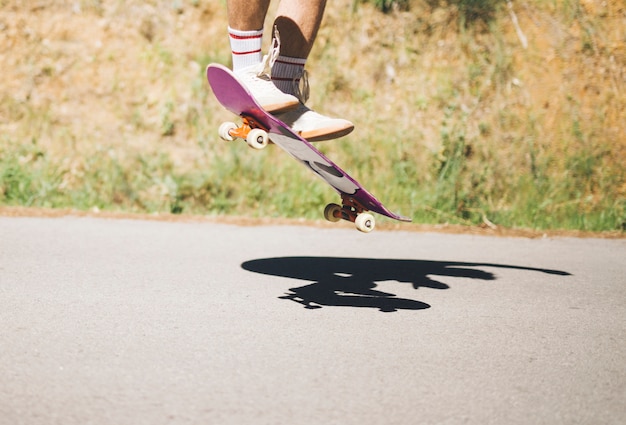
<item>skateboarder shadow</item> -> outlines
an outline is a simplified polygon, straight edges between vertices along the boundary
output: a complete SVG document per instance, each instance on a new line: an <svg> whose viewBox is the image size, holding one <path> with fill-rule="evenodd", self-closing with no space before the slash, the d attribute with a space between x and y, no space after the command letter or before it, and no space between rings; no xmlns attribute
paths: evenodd
<svg viewBox="0 0 626 425"><path fill-rule="evenodd" d="M486 281L493 281L497 277L492 273L476 267L492 267L523 270L560 275L570 275L567 272L507 265L480 263L447 262L414 260L380 259L313 257L282 257L252 260L243 263L242 268L249 271L264 274L313 282L305 286L290 288L288 293L278 298L291 300L302 304L308 309L318 309L324 306L365 307L378 309L384 312L391 312L399 310L419 310L429 308L428 304L419 301L397 297L393 294L376 290L377 282L386 281L394 281L410 283L415 290L421 287L437 289L449 289L448 285L433 278L433 276L452 277L461 277Z"/></svg>

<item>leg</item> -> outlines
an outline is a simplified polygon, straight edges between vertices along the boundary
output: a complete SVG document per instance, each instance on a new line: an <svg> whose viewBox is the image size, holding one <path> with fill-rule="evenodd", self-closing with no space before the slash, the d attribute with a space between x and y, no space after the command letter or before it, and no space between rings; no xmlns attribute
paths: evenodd
<svg viewBox="0 0 626 425"><path fill-rule="evenodd" d="M350 122L344 119L327 117L316 112L305 106L308 88L304 68L321 24L327 0L282 0L278 7L277 16L274 23L280 36L280 54L272 68L272 78L277 87L283 92L297 96L302 102L298 108L276 116L309 141L315 141L331 139L343 136L351 132L355 126Z"/></svg>
<svg viewBox="0 0 626 425"><path fill-rule="evenodd" d="M323 17L326 4L326 0L282 0L278 6L277 15L274 23L277 27L280 34L289 35L281 38L281 55L290 57L306 59L310 53Z"/></svg>
<svg viewBox="0 0 626 425"><path fill-rule="evenodd" d="M275 23L278 27L279 32L291 35L284 39L282 53L286 56L306 58L310 52L318 32L326 5L326 0L282 0L278 7ZM231 28L242 31L255 31L262 30L269 5L271 0L227 0L228 24Z"/></svg>
<svg viewBox="0 0 626 425"><path fill-rule="evenodd" d="M227 0L228 24L228 30L232 56L233 71L238 74L243 84L247 86L257 101L268 111L275 112L291 109L299 105L296 97L280 91L264 73L264 66L262 60L262 48L263 26L270 2L270 0Z"/></svg>
<svg viewBox="0 0 626 425"><path fill-rule="evenodd" d="M278 6L277 15L274 24L281 36L280 55L272 70L272 78L279 89L287 93L298 95L293 84L299 84L304 72L304 68L321 24L327 0L282 0ZM300 99L306 103L306 95Z"/></svg>
<svg viewBox="0 0 626 425"><path fill-rule="evenodd" d="M262 54L263 25L267 11L269 6L270 0L253 0L249 1L241 0L228 0L227 5L229 38L232 54L233 71L237 71L261 62Z"/></svg>
<svg viewBox="0 0 626 425"><path fill-rule="evenodd" d="M264 22L270 2L270 0L227 0L228 24L231 28L241 31L254 31L263 29Z"/></svg>

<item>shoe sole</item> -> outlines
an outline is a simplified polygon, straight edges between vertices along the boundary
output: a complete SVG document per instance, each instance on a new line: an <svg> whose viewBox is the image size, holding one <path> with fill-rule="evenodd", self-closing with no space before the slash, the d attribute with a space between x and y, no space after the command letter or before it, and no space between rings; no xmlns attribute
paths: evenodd
<svg viewBox="0 0 626 425"><path fill-rule="evenodd" d="M306 132L302 132L300 136L310 142L316 142L330 140L340 138L345 136L353 131L354 126L347 126L349 127L344 127L332 129L323 129L314 131Z"/></svg>
<svg viewBox="0 0 626 425"><path fill-rule="evenodd" d="M264 110L271 114L277 114L287 112L293 110L299 106L299 100L294 102L286 102L274 104L265 105L261 105Z"/></svg>

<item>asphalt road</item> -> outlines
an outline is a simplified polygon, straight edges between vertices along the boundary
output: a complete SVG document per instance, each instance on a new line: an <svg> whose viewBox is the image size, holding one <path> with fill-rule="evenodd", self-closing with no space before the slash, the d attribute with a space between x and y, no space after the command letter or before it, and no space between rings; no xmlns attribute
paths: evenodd
<svg viewBox="0 0 626 425"><path fill-rule="evenodd" d="M528 239L377 230L367 236L347 228L317 228L302 226L241 226L204 222L169 222L83 218L0 218L0 424L135 424L626 424L626 240L559 238Z"/></svg>

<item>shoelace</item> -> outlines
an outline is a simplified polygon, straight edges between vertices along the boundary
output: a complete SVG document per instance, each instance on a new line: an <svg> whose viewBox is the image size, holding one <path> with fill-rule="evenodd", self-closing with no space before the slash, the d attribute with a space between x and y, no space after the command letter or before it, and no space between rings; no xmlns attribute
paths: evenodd
<svg viewBox="0 0 626 425"><path fill-rule="evenodd" d="M274 36L272 40L272 44L267 55L264 55L261 65L259 67L259 71L256 75L260 78L266 79L270 79L271 73L271 69L273 66L280 53L280 36L276 25L274 28Z"/></svg>
<svg viewBox="0 0 626 425"><path fill-rule="evenodd" d="M295 96L299 99L301 103L305 104L309 98L310 90L308 78L308 72L303 69L302 73L299 77L295 77L292 81L293 89Z"/></svg>

